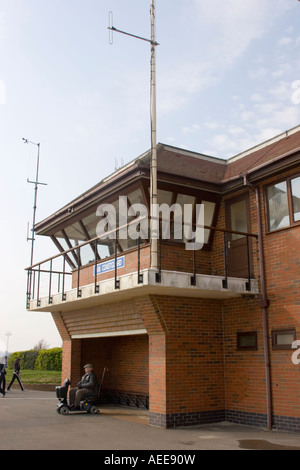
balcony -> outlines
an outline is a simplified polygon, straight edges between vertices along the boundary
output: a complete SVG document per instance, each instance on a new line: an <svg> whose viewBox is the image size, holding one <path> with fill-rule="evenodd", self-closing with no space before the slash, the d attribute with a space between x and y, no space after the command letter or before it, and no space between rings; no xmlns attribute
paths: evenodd
<svg viewBox="0 0 300 470"><path fill-rule="evenodd" d="M258 266L252 262L257 256L257 234L225 230L210 226L203 227L214 232L214 241L210 250L186 251L184 245L170 240L158 239L158 269L150 268L150 246L149 241L138 238L130 249L121 253L118 249L118 228L114 240L109 240L110 252L114 251L113 255L100 260L98 245L103 243L96 237L31 266L27 268L27 281L26 306L29 311L64 311L94 306L152 294L217 299L225 299L243 296L253 296L259 293L257 278L258 274ZM230 251L230 238L234 233L243 243L244 258L239 256L244 271L237 276L232 275L232 259ZM81 252L89 244L95 258L85 265L81 265ZM77 261L76 268L72 259Z"/></svg>

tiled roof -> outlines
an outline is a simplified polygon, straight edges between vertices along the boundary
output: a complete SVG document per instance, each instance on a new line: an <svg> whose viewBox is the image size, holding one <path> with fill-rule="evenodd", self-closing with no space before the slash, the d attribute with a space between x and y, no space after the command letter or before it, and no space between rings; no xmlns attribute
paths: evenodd
<svg viewBox="0 0 300 470"><path fill-rule="evenodd" d="M268 143L263 144L228 160L226 171L223 177L223 182L247 172L252 171L270 163L300 149L300 128L298 128L274 138Z"/></svg>
<svg viewBox="0 0 300 470"><path fill-rule="evenodd" d="M163 179L173 182L185 184L192 180L197 186L210 185L212 191L219 190L227 183L237 180L241 181L241 176L252 173L265 167L274 162L284 161L286 156L293 155L294 160L300 163L300 158L298 154L300 150L300 125L272 139L227 160L213 157L159 143L157 149L157 157L158 179ZM130 179L135 171L135 177L142 173L142 168L150 168L151 154L150 150L102 180L97 184L43 221L37 224L37 228L53 222L59 218L68 216L69 209L75 204L83 208L91 201L105 193L106 188L112 185L120 186Z"/></svg>
<svg viewBox="0 0 300 470"><path fill-rule="evenodd" d="M291 130L227 160L216 158L181 150L160 144L158 155L158 170L167 173L193 179L221 184L233 179L238 178L245 173L252 172L256 169L260 168L284 157L289 154L300 150L300 127Z"/></svg>

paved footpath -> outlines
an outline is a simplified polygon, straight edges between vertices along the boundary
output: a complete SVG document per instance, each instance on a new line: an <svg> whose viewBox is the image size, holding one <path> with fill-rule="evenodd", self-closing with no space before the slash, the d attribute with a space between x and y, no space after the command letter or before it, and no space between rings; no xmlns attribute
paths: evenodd
<svg viewBox="0 0 300 470"><path fill-rule="evenodd" d="M200 450L300 450L300 433L270 432L260 429L224 423L172 429L167 429L156 428L148 425L148 416L145 410L122 408L109 405L101 407L99 414L94 415L83 413L75 413L64 416L56 412L57 399L54 392L27 391L14 390L8 392L5 398L0 398L0 417L1 427L0 450L104 450L101 454L103 459L113 459L112 455L119 455L116 451L124 452L129 456L131 450L179 451L191 455Z"/></svg>

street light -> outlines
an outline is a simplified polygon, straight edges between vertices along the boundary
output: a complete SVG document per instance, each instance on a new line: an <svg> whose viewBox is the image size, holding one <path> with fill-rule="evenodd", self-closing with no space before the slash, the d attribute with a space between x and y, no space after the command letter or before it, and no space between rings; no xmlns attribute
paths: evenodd
<svg viewBox="0 0 300 470"><path fill-rule="evenodd" d="M7 331L9 332L6 332L7 339L6 352L8 356L8 348L9 340L9 336L11 336L11 332Z"/></svg>

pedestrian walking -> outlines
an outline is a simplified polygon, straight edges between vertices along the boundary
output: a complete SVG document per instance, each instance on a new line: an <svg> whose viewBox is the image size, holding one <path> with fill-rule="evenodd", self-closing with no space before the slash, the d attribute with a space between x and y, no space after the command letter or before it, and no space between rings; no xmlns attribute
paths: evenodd
<svg viewBox="0 0 300 470"><path fill-rule="evenodd" d="M6 378L6 370L7 360L7 356L3 356L5 357L1 359L0 366L0 393L2 393L3 399L5 396Z"/></svg>
<svg viewBox="0 0 300 470"><path fill-rule="evenodd" d="M7 391L10 391L10 389L15 380L16 378L18 382L22 391L24 391L24 388L22 383L20 379L20 371L21 367L20 364L21 358L17 358L14 364L14 369L13 376L9 385L7 388Z"/></svg>

